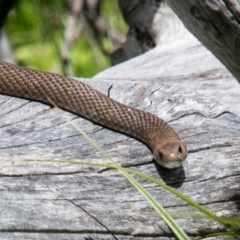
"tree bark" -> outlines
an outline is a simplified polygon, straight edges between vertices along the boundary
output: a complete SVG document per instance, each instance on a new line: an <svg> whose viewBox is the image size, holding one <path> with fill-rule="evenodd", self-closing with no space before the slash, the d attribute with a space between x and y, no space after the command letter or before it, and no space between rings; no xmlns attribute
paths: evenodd
<svg viewBox="0 0 240 240"><path fill-rule="evenodd" d="M240 86L225 67L178 22L175 26L168 25L167 31L173 30L173 34L167 34L164 41L151 51L100 73L87 83L114 99L134 107L148 111L162 118L170 124L187 144L189 153L186 161L182 167L171 171L157 167L152 160L152 154L146 146L136 140L101 127L70 113L64 113L111 155L119 164L126 165L164 181L220 216L236 216L240 208L240 166L239 162L240 156L240 122L239 118ZM174 235L148 204L118 172L111 170L99 171L99 169L84 165L63 164L47 162L43 159L61 159L102 163L108 163L76 130L66 123L66 118L55 109L39 103L7 96L0 96L0 167L0 239L14 240L37 239L111 239L128 240L139 239L150 240L159 239L163 240L174 239ZM181 213L197 212L191 206L153 184L138 178L141 183L162 205L168 212ZM208 220L186 218L181 215L174 218L190 237L225 230L222 226ZM171 17L176 21L176 16L168 15L170 24Z"/></svg>
<svg viewBox="0 0 240 240"><path fill-rule="evenodd" d="M240 2L237 0L223 0L225 1L217 0L202 1L192 0L181 0L177 1L173 0L165 0L182 21L188 30L196 36L227 68L240 83Z"/></svg>

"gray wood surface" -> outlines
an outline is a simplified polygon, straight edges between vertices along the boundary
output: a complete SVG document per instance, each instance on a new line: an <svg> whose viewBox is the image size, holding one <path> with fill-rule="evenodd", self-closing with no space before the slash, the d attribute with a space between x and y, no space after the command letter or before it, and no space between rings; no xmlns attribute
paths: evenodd
<svg viewBox="0 0 240 240"><path fill-rule="evenodd" d="M109 163L66 121L65 114L71 119L103 148L120 164L128 164L133 168L162 180L190 197L219 215L236 215L240 208L240 125L239 96L240 88L237 82L219 61L214 58L197 40L182 27L176 34L176 38L170 38L148 53L102 72L87 82L92 86L120 102L148 111L161 117L173 127L187 144L189 153L183 167L171 171L157 167L152 160L151 151L143 144L131 138L103 128L70 113L61 114L55 109L39 103L7 96L0 96L0 159L1 163L0 174L0 239L148 239L173 239L172 233L143 198L117 171L111 170L100 171L96 168L82 165L38 162L33 159L71 159L102 163ZM170 212L197 212L192 208L169 193L144 180L137 178L150 193ZM222 228L213 222L183 217L175 217L178 224L191 236L212 232Z"/></svg>
<svg viewBox="0 0 240 240"><path fill-rule="evenodd" d="M185 0L181 0L177 1L173 0L166 0L166 1L176 13L188 29L190 31L209 49L213 52L218 59L223 63L236 78L240 83L240 35L239 37L240 29L240 0L213 0L207 1Z"/></svg>

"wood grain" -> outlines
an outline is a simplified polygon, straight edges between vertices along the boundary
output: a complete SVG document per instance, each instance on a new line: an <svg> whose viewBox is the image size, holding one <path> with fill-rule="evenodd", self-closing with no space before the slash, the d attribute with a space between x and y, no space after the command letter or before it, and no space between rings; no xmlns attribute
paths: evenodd
<svg viewBox="0 0 240 240"><path fill-rule="evenodd" d="M0 147L1 171L1 197L0 201L1 231L14 232L26 232L30 230L36 233L42 232L43 236L49 231L57 234L68 233L89 234L93 232L101 234L121 236L121 235L155 237L171 234L162 221L154 215L153 211L143 199L130 185L126 180L115 171L111 170L99 173L97 169L91 167L67 164L53 164L44 162L24 161L24 159L76 159L92 162L106 162L66 121L56 110L44 105L11 98L4 96L1 100L1 106L5 103L5 113L1 115L1 136ZM232 214L237 212L238 208L239 175L240 139L239 135L240 127L240 120L226 108L214 101L192 91L184 92L178 90L169 84L150 83L144 82L139 83L121 82L111 88L110 95L116 99L121 100L127 99L126 103L154 113L162 117L177 130L188 146L189 152L188 158L183 168L173 171L159 169L151 162L152 158L151 153L145 146L135 140L95 125L72 114L68 114L74 121L98 143L120 164L130 163L133 168L163 180L212 210L220 214ZM151 192L168 211L180 212L193 211L186 204L170 194L145 181L139 181ZM207 226L201 221L188 221L184 218L180 218L176 221L190 234L196 234L202 226ZM106 91L109 87L109 83L102 83L90 82L98 89ZM21 116L21 111L26 113L26 109L32 113L26 116ZM11 107L7 109L6 102L11 102ZM218 227L213 224L211 230ZM15 110L12 108L16 104Z"/></svg>
<svg viewBox="0 0 240 240"><path fill-rule="evenodd" d="M240 210L240 137L239 86L236 81L223 66L193 37L182 28L175 39L173 38L146 54L109 69L86 81L93 87L115 99L131 106L146 110L163 118L174 128L188 145L189 153L183 168L171 171L155 167L150 150L140 142L123 135L102 128L72 114L63 112L71 119L112 156L120 164L131 163L132 168L141 171L167 183L219 215L235 216ZM173 239L173 235L165 224L147 203L119 173L113 170L100 171L96 168L87 166L33 161L36 159L74 159L100 163L107 162L72 126L67 123L65 117L56 110L46 105L6 96L0 96L0 159L1 163L0 174L0 239L144 239ZM193 208L169 193L144 180L137 178L150 193L170 212L197 212ZM222 230L222 227L213 222L183 217L174 217L179 225L191 236Z"/></svg>
<svg viewBox="0 0 240 240"><path fill-rule="evenodd" d="M172 0L165 0L178 16L190 32L191 32L221 61L240 83L240 30L239 26L240 16L240 2L237 0L226 0L222 1L218 0L203 1L189 0L185 1L185 0L176 1Z"/></svg>

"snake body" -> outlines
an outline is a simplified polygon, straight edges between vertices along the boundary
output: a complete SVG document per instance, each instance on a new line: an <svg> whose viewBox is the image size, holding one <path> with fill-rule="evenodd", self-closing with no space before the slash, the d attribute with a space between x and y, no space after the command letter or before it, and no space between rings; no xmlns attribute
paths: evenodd
<svg viewBox="0 0 240 240"><path fill-rule="evenodd" d="M131 136L147 144L152 150L155 161L160 165L167 168L174 168L181 165L187 154L187 149L185 144L181 140L175 131L166 123L161 119L151 114L122 104L114 100L109 98L86 84L73 79L55 74L38 71L20 67L0 61L0 93L12 96L38 101L49 104L54 103L59 107L79 115L98 124L117 131Z"/></svg>

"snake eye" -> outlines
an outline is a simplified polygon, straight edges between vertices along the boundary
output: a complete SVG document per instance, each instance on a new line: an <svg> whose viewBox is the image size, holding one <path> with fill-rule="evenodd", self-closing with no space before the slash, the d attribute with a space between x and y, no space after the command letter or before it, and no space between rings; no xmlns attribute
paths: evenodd
<svg viewBox="0 0 240 240"><path fill-rule="evenodd" d="M163 158L163 155L160 151L158 154L160 160L164 159Z"/></svg>
<svg viewBox="0 0 240 240"><path fill-rule="evenodd" d="M178 150L181 154L183 151L181 146L179 146Z"/></svg>

